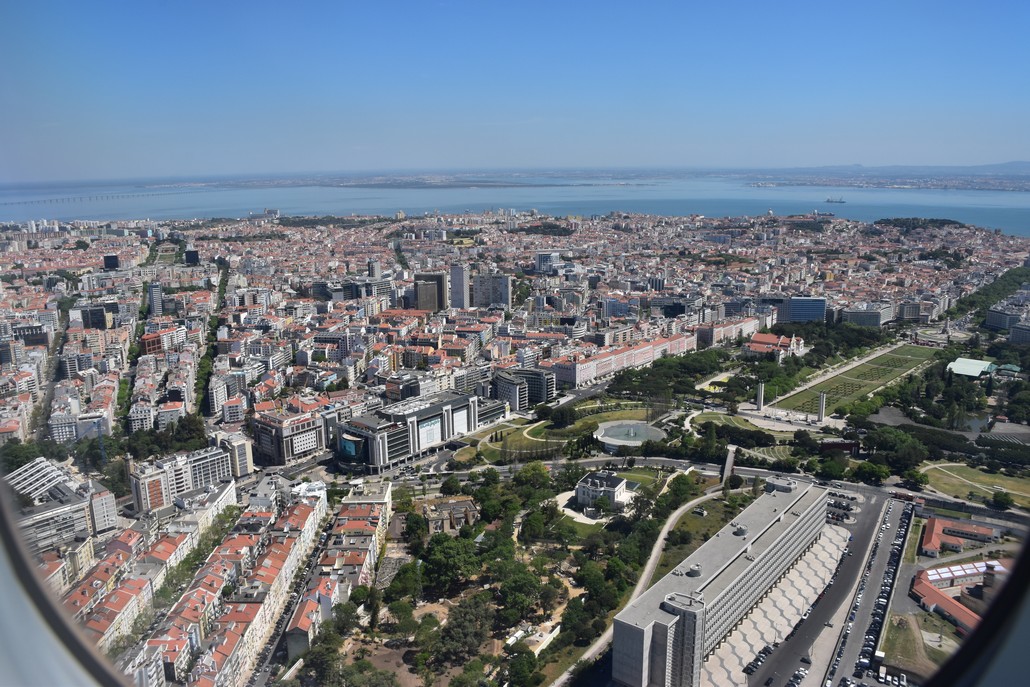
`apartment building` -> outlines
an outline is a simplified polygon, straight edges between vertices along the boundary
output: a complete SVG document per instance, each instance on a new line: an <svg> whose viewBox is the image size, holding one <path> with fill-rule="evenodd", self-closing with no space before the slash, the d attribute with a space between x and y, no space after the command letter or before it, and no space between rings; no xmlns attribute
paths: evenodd
<svg viewBox="0 0 1030 687"><path fill-rule="evenodd" d="M325 450L324 420L318 412L305 412L297 413L281 409L256 412L251 421L253 432L255 457L261 465L283 465L317 455Z"/></svg>
<svg viewBox="0 0 1030 687"><path fill-rule="evenodd" d="M520 377L516 376L505 370L500 370L495 373L492 385L494 390L494 397L499 400L506 401L513 412L525 411L529 406L529 398L528 383Z"/></svg>
<svg viewBox="0 0 1030 687"><path fill-rule="evenodd" d="M219 446L210 446L188 454L181 454L157 460L152 463L134 461L130 466L129 480L137 512L141 513L161 508L172 504L174 499L189 492L233 479L231 453Z"/></svg>

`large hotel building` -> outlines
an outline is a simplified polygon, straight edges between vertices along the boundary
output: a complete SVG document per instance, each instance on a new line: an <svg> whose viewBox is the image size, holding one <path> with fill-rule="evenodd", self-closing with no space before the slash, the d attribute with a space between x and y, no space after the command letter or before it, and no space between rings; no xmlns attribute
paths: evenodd
<svg viewBox="0 0 1030 687"><path fill-rule="evenodd" d="M616 683L628 687L693 687L699 684L703 661L799 558L818 538L825 523L826 488L774 477L767 482L767 492L614 618L613 676Z"/></svg>

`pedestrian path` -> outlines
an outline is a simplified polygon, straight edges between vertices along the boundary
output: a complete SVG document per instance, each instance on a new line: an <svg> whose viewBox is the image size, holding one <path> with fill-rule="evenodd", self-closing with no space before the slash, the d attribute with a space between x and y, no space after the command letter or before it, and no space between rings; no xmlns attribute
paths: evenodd
<svg viewBox="0 0 1030 687"><path fill-rule="evenodd" d="M816 600L830 580L848 542L849 532L840 527L826 525L820 538L723 641L702 667L702 684L713 687L732 686L747 687L747 676L742 670L765 645L783 640Z"/></svg>

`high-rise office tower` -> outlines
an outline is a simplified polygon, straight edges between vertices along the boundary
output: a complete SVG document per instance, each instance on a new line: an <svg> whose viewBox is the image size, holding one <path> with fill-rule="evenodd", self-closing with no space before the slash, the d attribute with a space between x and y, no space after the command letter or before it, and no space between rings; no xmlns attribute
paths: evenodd
<svg viewBox="0 0 1030 687"><path fill-rule="evenodd" d="M438 294L437 283L429 281L416 281L414 285L413 296L413 304L416 309L434 312L438 310Z"/></svg>
<svg viewBox="0 0 1030 687"><path fill-rule="evenodd" d="M148 287L148 316L160 316L163 314L162 295L162 287L160 281L152 281Z"/></svg>
<svg viewBox="0 0 1030 687"><path fill-rule="evenodd" d="M471 284L468 265L466 264L460 264L450 266L450 286L451 290L450 299L451 308L466 309L472 306L471 299L470 288Z"/></svg>
<svg viewBox="0 0 1030 687"><path fill-rule="evenodd" d="M541 274L550 274L561 261L560 254L554 251L541 251L536 254L536 271Z"/></svg>
<svg viewBox="0 0 1030 687"><path fill-rule="evenodd" d="M431 273L416 273L414 276L416 282L429 282L436 285L436 304L433 310L438 311L448 309L450 300L449 295L449 281L447 273L441 273L433 272Z"/></svg>
<svg viewBox="0 0 1030 687"><path fill-rule="evenodd" d="M789 303L789 322L808 322L810 321L821 322L825 320L826 312L826 299L822 297L795 296L790 298ZM781 318L782 321L788 321Z"/></svg>

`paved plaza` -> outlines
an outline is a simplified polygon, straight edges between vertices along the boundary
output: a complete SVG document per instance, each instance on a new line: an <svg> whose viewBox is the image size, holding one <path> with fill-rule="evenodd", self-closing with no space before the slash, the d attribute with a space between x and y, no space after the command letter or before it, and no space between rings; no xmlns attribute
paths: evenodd
<svg viewBox="0 0 1030 687"><path fill-rule="evenodd" d="M824 589L830 580L847 544L850 533L841 527L826 525L820 538L797 562L786 575L759 603L723 641L702 667L702 684L715 687L732 686L746 687L748 676L742 671L764 645L783 640Z"/></svg>

